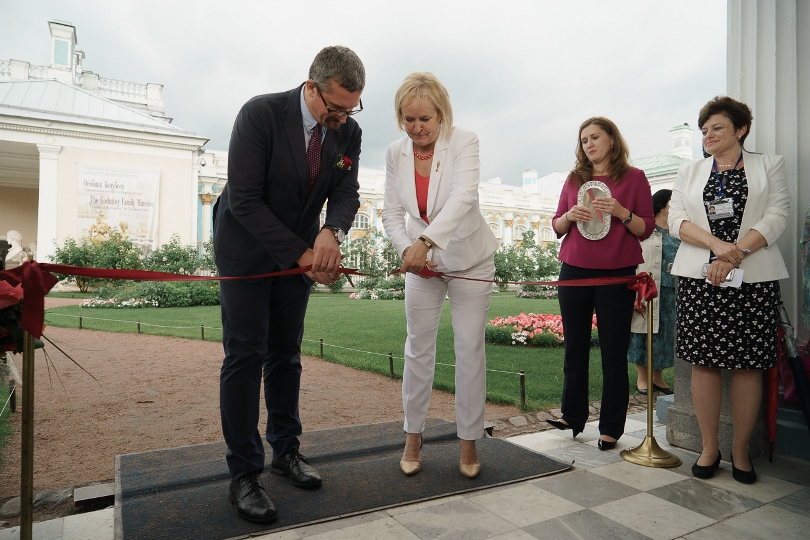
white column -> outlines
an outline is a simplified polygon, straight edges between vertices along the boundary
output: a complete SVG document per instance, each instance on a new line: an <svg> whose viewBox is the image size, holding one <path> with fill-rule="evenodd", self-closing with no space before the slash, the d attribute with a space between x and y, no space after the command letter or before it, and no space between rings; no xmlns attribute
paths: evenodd
<svg viewBox="0 0 810 540"><path fill-rule="evenodd" d="M200 179L200 172L199 161L196 156L196 152L192 152L192 168L190 178L190 182L188 186L190 198L188 200L190 207L189 217L190 216L188 244L193 245L199 241L198 230L198 225L200 218L198 211L198 202Z"/></svg>
<svg viewBox="0 0 810 540"><path fill-rule="evenodd" d="M514 222L513 219L505 219L504 222L504 230L503 239L505 245L511 245L513 242L513 226Z"/></svg>
<svg viewBox="0 0 810 540"><path fill-rule="evenodd" d="M209 193L201 193L199 196L202 202L201 231L201 242L204 243L209 242L211 233L212 209L211 205L216 199L216 195Z"/></svg>
<svg viewBox="0 0 810 540"><path fill-rule="evenodd" d="M40 156L39 169L39 177L37 241L37 261L42 262L50 262L48 256L53 255L55 248L54 243L57 239L58 197L58 155L62 147L57 145L37 144Z"/></svg>
<svg viewBox="0 0 810 540"><path fill-rule="evenodd" d="M806 212L810 203L810 162L807 158L806 141L810 140L809 112L810 106L810 74L806 68L810 63L810 38L806 29L810 27L810 3L796 0L728 0L727 94L746 103L752 108L754 120L751 132L745 143L746 149L757 152L781 154L785 157L787 180L792 203L786 229L778 242L791 278L781 281L782 297L792 323L806 339L810 329L801 327L802 265L798 246ZM804 141L804 155L800 155L800 141Z"/></svg>

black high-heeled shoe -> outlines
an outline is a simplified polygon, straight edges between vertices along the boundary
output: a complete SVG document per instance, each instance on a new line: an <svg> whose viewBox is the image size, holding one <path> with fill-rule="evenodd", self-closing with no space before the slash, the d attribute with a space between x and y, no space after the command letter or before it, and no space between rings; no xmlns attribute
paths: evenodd
<svg viewBox="0 0 810 540"><path fill-rule="evenodd" d="M573 431L572 438L576 438L579 433L581 433L581 430L576 430L570 425L558 420L553 420L549 419L545 421L554 427L559 430L569 430L569 429Z"/></svg>
<svg viewBox="0 0 810 540"><path fill-rule="evenodd" d="M708 466L702 466L698 465L697 460L691 469L693 476L697 478L706 479L712 478L716 470L719 468L721 459L721 454L718 450L718 455L716 461L712 465Z"/></svg>
<svg viewBox="0 0 810 540"><path fill-rule="evenodd" d="M599 450L605 451L610 450L615 448L617 444L617 441L608 441L600 438L598 441L598 446Z"/></svg>
<svg viewBox="0 0 810 540"><path fill-rule="evenodd" d="M661 392L662 394L667 395L672 395L674 394L674 390L670 387L661 387L656 384L653 385L655 391Z"/></svg>
<svg viewBox="0 0 810 540"><path fill-rule="evenodd" d="M564 430L573 429L570 425L559 420L557 420L547 419L546 422L552 426L559 430Z"/></svg>
<svg viewBox="0 0 810 540"><path fill-rule="evenodd" d="M732 475L735 480L741 483L747 484L751 484L755 482L757 478L757 476L753 466L753 462L751 460L749 454L749 461L752 467L750 471L744 471L737 468L734 463L732 454L730 458L732 465Z"/></svg>

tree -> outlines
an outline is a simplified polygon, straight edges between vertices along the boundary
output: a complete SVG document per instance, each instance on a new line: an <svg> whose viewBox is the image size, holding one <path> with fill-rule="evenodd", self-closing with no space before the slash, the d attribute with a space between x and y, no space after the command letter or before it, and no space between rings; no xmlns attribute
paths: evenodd
<svg viewBox="0 0 810 540"><path fill-rule="evenodd" d="M361 273L375 274L375 277L363 277L358 284L359 288L373 289L386 280L384 273L400 266L400 258L391 242L382 232L375 228L355 232L350 241L345 243L341 247L344 257L343 262L344 266L357 268Z"/></svg>
<svg viewBox="0 0 810 540"><path fill-rule="evenodd" d="M500 291L503 292L507 290L509 281L517 281L519 276L517 269L517 261L514 247L510 245L503 245L494 253L495 273L495 281Z"/></svg>
<svg viewBox="0 0 810 540"><path fill-rule="evenodd" d="M186 246L181 244L179 235L173 234L169 243L162 245L158 248L147 255L144 260L144 266L147 270L165 272L184 274L195 274L200 269L201 258L197 247L193 246Z"/></svg>
<svg viewBox="0 0 810 540"><path fill-rule="evenodd" d="M54 254L48 258L54 263L75 266L90 267L92 264L91 243L85 239L82 244L78 244L75 239L71 237L67 237L63 246L61 249L54 241L55 249ZM81 292L86 293L91 284L88 278L70 276L58 274L59 281L66 282L74 281Z"/></svg>
<svg viewBox="0 0 810 540"><path fill-rule="evenodd" d="M129 238L116 229L113 229L102 237L98 236L92 240L88 237L84 237L80 245L71 237L66 238L64 246L60 248L56 246L54 255L50 257L51 262L75 266L115 269L142 269L143 265L140 258L141 252L139 248L129 240ZM60 276L60 281L75 281L81 292L87 292L90 287L94 287L109 280L96 279L70 276Z"/></svg>

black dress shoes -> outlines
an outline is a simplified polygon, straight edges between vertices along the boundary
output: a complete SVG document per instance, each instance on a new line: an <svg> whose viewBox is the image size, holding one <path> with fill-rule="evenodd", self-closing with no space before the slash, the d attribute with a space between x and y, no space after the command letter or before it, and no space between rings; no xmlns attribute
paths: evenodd
<svg viewBox="0 0 810 540"><path fill-rule="evenodd" d="M694 477L703 479L707 479L712 478L715 472L720 466L721 456L720 452L718 450L718 455L716 460L713 465L705 466L700 466L696 461L691 470Z"/></svg>
<svg viewBox="0 0 810 540"><path fill-rule="evenodd" d="M732 474L735 481L746 484L752 484L758 479L749 455L749 461L752 467L750 471L744 471L739 469L734 466L733 455L731 456L732 468Z"/></svg>
<svg viewBox="0 0 810 540"><path fill-rule="evenodd" d="M268 523L277 519L277 512L261 481L260 472L255 472L237 480L233 480L230 485L229 498L231 504L236 506L238 516L248 521L256 523Z"/></svg>
<svg viewBox="0 0 810 540"><path fill-rule="evenodd" d="M308 464L308 459L296 449L280 458L274 458L271 463L271 472L278 475L287 476L291 483L297 487L310 488L320 487L322 483L321 476L313 467Z"/></svg>
<svg viewBox="0 0 810 540"><path fill-rule="evenodd" d="M642 389L637 387L637 392L641 395L647 395L648 391L646 388Z"/></svg>
<svg viewBox="0 0 810 540"><path fill-rule="evenodd" d="M598 448L603 451L605 451L610 450L615 448L617 444L617 441L608 441L600 438L598 441Z"/></svg>

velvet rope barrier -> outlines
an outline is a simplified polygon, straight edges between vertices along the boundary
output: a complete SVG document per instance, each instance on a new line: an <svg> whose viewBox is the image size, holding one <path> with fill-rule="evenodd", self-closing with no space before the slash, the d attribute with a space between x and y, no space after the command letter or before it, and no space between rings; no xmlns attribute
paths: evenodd
<svg viewBox="0 0 810 540"><path fill-rule="evenodd" d="M23 305L20 327L37 338L42 337L44 314L44 296L59 282L54 273L66 275L95 278L169 282L184 281L215 281L265 278L301 274L311 270L311 266L298 267L282 271L246 276L195 276L143 270L107 269L27 261L13 269L0 271L0 277L16 288L21 288ZM625 284L631 289L637 292L639 298L646 300L657 297L657 290L653 278L645 272L632 276L609 277L562 281L538 282L526 281L506 282L510 284L525 285L593 286ZM495 283L495 281L464 277L438 272L425 268L418 273L425 277L442 277ZM373 274L360 273L357 269L340 267L337 272L345 275L376 276ZM390 274L401 273L398 269Z"/></svg>

